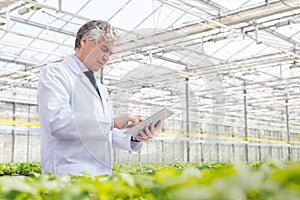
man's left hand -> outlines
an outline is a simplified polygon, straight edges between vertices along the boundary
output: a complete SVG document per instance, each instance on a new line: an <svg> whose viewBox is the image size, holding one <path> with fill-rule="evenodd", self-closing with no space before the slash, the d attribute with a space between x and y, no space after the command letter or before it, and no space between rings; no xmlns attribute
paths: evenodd
<svg viewBox="0 0 300 200"><path fill-rule="evenodd" d="M143 130L140 130L139 134L136 136L135 137L136 140L142 142L148 141L150 139L155 135L155 130L159 128L161 124L161 121L159 121L155 124L150 124L150 126L146 126Z"/></svg>

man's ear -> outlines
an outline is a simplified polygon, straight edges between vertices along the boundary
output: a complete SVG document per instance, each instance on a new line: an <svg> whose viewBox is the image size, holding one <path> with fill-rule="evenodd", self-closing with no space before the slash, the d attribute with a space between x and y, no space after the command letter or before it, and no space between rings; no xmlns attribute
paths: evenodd
<svg viewBox="0 0 300 200"><path fill-rule="evenodd" d="M85 47L88 43L89 42L87 36L85 35L83 35L80 41L81 47Z"/></svg>

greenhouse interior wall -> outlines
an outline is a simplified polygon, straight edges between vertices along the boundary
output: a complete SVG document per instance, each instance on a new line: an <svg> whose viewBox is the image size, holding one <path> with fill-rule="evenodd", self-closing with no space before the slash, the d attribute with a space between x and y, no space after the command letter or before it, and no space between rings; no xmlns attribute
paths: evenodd
<svg viewBox="0 0 300 200"><path fill-rule="evenodd" d="M157 134L153 139L145 143L141 152L132 152L114 148L114 162L216 162L245 162L268 161L273 160L286 161L290 160L295 161L300 161L300 149L298 145L300 141L299 136L291 125L288 129L285 125L286 120L283 116L281 129L275 126L258 126L251 122L256 116L247 116L247 126L244 117L233 123L226 119L226 115L221 125L203 120L195 119L194 114L190 114L189 123L186 123L186 118L187 112L182 112L182 118L172 118L164 122ZM40 135L38 111L38 106L33 104L27 104L11 102L1 102L1 118L1 147L0 158L1 162L40 162Z"/></svg>

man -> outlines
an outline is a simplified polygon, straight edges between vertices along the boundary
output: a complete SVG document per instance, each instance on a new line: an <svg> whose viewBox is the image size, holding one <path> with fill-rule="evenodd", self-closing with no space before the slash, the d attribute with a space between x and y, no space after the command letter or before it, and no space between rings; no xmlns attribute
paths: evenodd
<svg viewBox="0 0 300 200"><path fill-rule="evenodd" d="M75 43L75 54L67 56L62 62L54 63L47 65L40 73L38 88L38 99L41 129L41 150L42 172L51 172L56 175L65 174L82 175L83 172L87 172L93 175L112 174L112 143L120 148L127 150L139 151L142 147L142 142L149 140L154 134L156 128L160 127L160 123L144 128L136 138L130 136L123 133L120 129L131 127L142 121L139 117L130 114L119 117L113 119L111 107L105 87L101 83L96 83L93 72L97 72L105 65L113 51L116 38L116 31L109 23L99 20L94 20L85 24L78 30Z"/></svg>

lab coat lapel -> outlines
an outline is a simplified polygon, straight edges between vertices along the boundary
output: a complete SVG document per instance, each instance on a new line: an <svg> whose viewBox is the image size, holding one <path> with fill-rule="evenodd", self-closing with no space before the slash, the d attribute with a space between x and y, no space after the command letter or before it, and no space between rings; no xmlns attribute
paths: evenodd
<svg viewBox="0 0 300 200"><path fill-rule="evenodd" d="M103 111L105 116L107 116L109 114L110 110L109 102L108 98L106 94L106 90L104 88L102 84L97 81L98 86L102 101Z"/></svg>

